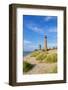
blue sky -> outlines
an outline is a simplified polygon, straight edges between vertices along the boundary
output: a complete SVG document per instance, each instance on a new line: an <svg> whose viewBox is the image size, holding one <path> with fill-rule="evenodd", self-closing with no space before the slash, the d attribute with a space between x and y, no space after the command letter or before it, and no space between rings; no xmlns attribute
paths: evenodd
<svg viewBox="0 0 68 90"><path fill-rule="evenodd" d="M23 25L24 39L24 51L32 51L36 49L38 49L38 45L41 44L42 48L44 48L44 35L47 35L47 44L48 48L56 47L57 45L57 16L37 16L33 15L35 16L31 15L24 15L23 18Z"/></svg>

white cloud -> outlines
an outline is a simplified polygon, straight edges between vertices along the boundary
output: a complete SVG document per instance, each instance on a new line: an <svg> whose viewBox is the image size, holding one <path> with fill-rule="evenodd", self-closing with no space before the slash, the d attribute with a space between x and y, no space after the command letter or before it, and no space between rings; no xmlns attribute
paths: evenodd
<svg viewBox="0 0 68 90"><path fill-rule="evenodd" d="M37 25L31 23L27 25L28 28L33 31L41 34L44 34L44 29L37 26Z"/></svg>
<svg viewBox="0 0 68 90"><path fill-rule="evenodd" d="M57 32L57 27L47 27L49 28L45 27L40 28L40 26L38 26L33 23L29 23L27 26L27 28L28 28L34 32L38 32L37 33L42 35L47 34L54 32ZM48 20L54 17L47 17ZM47 30L49 31L46 31Z"/></svg>
<svg viewBox="0 0 68 90"><path fill-rule="evenodd" d="M52 16L48 16L43 19L46 21L48 21L54 18Z"/></svg>
<svg viewBox="0 0 68 90"><path fill-rule="evenodd" d="M24 40L24 44L31 44L31 42L32 41Z"/></svg>
<svg viewBox="0 0 68 90"><path fill-rule="evenodd" d="M44 33L43 29L36 26L34 27L32 27L32 31L36 31L35 32L43 34Z"/></svg>
<svg viewBox="0 0 68 90"><path fill-rule="evenodd" d="M30 41L28 40L24 40L24 51L32 51L36 49L37 47L37 45L36 45Z"/></svg>
<svg viewBox="0 0 68 90"><path fill-rule="evenodd" d="M51 33L51 32L54 33L52 32L57 32L57 28L55 27L51 28L47 31Z"/></svg>

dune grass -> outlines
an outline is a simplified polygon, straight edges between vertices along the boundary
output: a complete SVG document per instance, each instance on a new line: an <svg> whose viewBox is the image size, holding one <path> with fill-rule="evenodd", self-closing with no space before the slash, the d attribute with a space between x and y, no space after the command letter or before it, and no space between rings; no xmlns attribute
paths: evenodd
<svg viewBox="0 0 68 90"><path fill-rule="evenodd" d="M57 54L55 53L51 53L53 54L48 54L45 60L46 62L51 63L57 62Z"/></svg>
<svg viewBox="0 0 68 90"><path fill-rule="evenodd" d="M52 69L52 73L57 73L57 66L56 66Z"/></svg>
<svg viewBox="0 0 68 90"><path fill-rule="evenodd" d="M31 57L35 57L39 55L41 53L38 51L34 51L31 55Z"/></svg>
<svg viewBox="0 0 68 90"><path fill-rule="evenodd" d="M25 61L23 63L23 72L27 72L34 67L33 66L33 65Z"/></svg>
<svg viewBox="0 0 68 90"><path fill-rule="evenodd" d="M50 73L57 73L57 64L56 66L57 60L57 53L53 51L46 51L38 50L40 51L35 51L31 53L29 57L28 56L24 62L23 60L23 70L24 74L29 72L30 70L34 68L35 64L34 65L30 63L28 63L28 60L31 60L29 61L36 59L34 60L36 60L40 63L49 63L49 65L52 64L54 65L52 66L49 68L48 68L47 72ZM46 70L43 72L46 73ZM34 58L35 59L33 59L33 58Z"/></svg>
<svg viewBox="0 0 68 90"><path fill-rule="evenodd" d="M57 73L57 66L55 66L51 68L50 73Z"/></svg>
<svg viewBox="0 0 68 90"><path fill-rule="evenodd" d="M45 53L45 55L43 54L39 54L36 58L36 60L40 60L40 61L44 60L47 56Z"/></svg>
<svg viewBox="0 0 68 90"><path fill-rule="evenodd" d="M55 53L51 53L49 54L46 52L34 51L31 55L31 57L35 57L37 59L35 60L47 62L48 63L52 63L57 62L57 54Z"/></svg>

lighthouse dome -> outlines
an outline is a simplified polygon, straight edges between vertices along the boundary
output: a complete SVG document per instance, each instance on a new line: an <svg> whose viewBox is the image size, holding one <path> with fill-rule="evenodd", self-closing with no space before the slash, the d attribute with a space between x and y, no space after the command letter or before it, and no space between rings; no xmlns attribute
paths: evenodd
<svg viewBox="0 0 68 90"><path fill-rule="evenodd" d="M47 36L44 37L47 38Z"/></svg>

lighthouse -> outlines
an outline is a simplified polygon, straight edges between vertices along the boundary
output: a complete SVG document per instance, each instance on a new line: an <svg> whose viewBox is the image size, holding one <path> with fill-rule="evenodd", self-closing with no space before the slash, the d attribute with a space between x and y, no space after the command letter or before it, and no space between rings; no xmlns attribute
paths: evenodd
<svg viewBox="0 0 68 90"><path fill-rule="evenodd" d="M47 36L45 34L44 39L44 50L47 51Z"/></svg>

